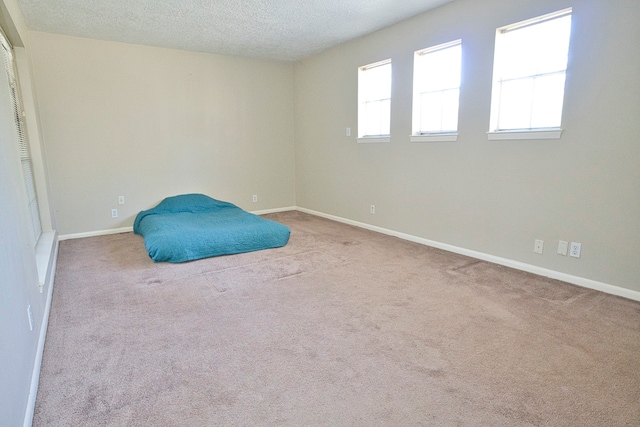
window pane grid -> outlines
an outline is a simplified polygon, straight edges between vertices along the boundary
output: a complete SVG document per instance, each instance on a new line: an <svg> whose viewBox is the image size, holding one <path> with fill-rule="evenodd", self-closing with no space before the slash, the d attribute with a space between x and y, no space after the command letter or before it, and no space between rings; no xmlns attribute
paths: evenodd
<svg viewBox="0 0 640 427"><path fill-rule="evenodd" d="M555 73L547 75L509 80L501 85L500 102L500 113L497 130L542 129L540 128L560 127L560 119L562 111L565 73ZM523 99L530 101L523 103Z"/></svg>
<svg viewBox="0 0 640 427"><path fill-rule="evenodd" d="M427 92L421 93L420 122L419 130L417 133L423 135L433 133L455 132L457 130L459 95L459 88L437 91Z"/></svg>
<svg viewBox="0 0 640 427"><path fill-rule="evenodd" d="M364 104L366 121L365 128L365 132L363 136L388 136L390 132L389 122L390 114L389 115L390 100L381 100L383 101L369 102Z"/></svg>
<svg viewBox="0 0 640 427"><path fill-rule="evenodd" d="M491 117L491 131L525 130L559 128L561 121L571 25L571 9L558 12L530 20L498 30L496 34L496 55L494 69L494 90Z"/></svg>
<svg viewBox="0 0 640 427"><path fill-rule="evenodd" d="M534 79L550 76L558 75L563 76L567 73L565 69L557 71L551 72L538 74L528 75L520 77L505 78L497 81L500 83L505 83L519 80Z"/></svg>
<svg viewBox="0 0 640 427"><path fill-rule="evenodd" d="M359 68L359 96L360 100L359 117L359 137L366 137L389 136L390 132L390 110L391 88L391 62L389 60Z"/></svg>
<svg viewBox="0 0 640 427"><path fill-rule="evenodd" d="M454 85L456 86L447 86L436 89L430 90L424 90L419 92L419 95L422 95L430 93L435 93L449 91L455 91L459 90L459 85Z"/></svg>
<svg viewBox="0 0 640 427"><path fill-rule="evenodd" d="M420 135L444 133L453 133L457 131L459 99L461 76L461 56L462 51L461 40L452 42L415 52L414 59L414 102L413 135Z"/></svg>

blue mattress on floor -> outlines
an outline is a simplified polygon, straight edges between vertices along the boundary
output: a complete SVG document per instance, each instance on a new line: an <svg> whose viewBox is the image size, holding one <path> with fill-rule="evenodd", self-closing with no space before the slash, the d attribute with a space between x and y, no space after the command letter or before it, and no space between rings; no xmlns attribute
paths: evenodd
<svg viewBox="0 0 640 427"><path fill-rule="evenodd" d="M241 253L285 246L291 233L287 226L247 212L230 203L217 200L201 194L187 194L167 198L155 207L139 213L134 221L134 233L142 235L149 255L153 261L177 263L215 256Z"/></svg>

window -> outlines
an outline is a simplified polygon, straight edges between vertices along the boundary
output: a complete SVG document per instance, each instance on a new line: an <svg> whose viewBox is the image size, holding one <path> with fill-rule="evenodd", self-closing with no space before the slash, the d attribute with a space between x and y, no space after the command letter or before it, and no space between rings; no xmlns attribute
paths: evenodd
<svg viewBox="0 0 640 427"><path fill-rule="evenodd" d="M15 65L12 48L2 32L0 32L0 40L1 48L4 59L6 74L8 80L13 107L18 139L20 158L27 197L28 206L31 222L31 238L34 245L36 244L42 232L33 171L33 167L28 145L24 117L17 78L16 79Z"/></svg>
<svg viewBox="0 0 640 427"><path fill-rule="evenodd" d="M489 139L548 138L559 138L563 104L565 80L568 57L571 23L571 8L497 29L496 36L490 130Z"/></svg>
<svg viewBox="0 0 640 427"><path fill-rule="evenodd" d="M413 134L411 140L415 142L424 141L439 141L456 140L456 135L458 124L458 114L461 74L461 56L462 52L461 39L418 51L414 53L413 109Z"/></svg>
<svg viewBox="0 0 640 427"><path fill-rule="evenodd" d="M359 68L358 81L358 95L359 99L358 118L358 130L359 142L386 142L390 140L390 110L392 71L390 59L365 66Z"/></svg>

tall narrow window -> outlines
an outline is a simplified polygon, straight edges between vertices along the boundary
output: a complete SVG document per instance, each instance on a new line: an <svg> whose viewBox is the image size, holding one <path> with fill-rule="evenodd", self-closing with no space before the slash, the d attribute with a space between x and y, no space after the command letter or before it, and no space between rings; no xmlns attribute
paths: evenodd
<svg viewBox="0 0 640 427"><path fill-rule="evenodd" d="M6 74L8 80L13 107L18 139L20 159L27 197L28 206L31 222L31 238L34 245L38 240L42 232L33 171L33 167L28 145L24 116L17 78L16 79L15 63L11 46L5 36L0 31L0 42L4 59Z"/></svg>
<svg viewBox="0 0 640 427"><path fill-rule="evenodd" d="M418 51L414 55L413 110L413 132L412 141L447 140L455 140L458 124L458 117L461 71L461 60L462 52L461 39Z"/></svg>
<svg viewBox="0 0 640 427"><path fill-rule="evenodd" d="M358 131L359 141L364 142L379 142L388 141L390 136L390 109L392 72L391 59L364 66L359 68L358 83L358 95L359 99L358 120Z"/></svg>
<svg viewBox="0 0 640 427"><path fill-rule="evenodd" d="M518 138L517 133L522 131L525 138L559 138L564 96L564 92L571 28L571 8L500 28L496 31L496 38L491 112L490 137L501 138L500 132L505 133L508 138Z"/></svg>

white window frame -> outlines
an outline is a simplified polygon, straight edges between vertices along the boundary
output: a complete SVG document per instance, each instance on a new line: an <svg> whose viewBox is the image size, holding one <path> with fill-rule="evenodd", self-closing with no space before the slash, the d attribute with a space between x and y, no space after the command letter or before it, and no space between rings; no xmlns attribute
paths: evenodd
<svg viewBox="0 0 640 427"><path fill-rule="evenodd" d="M458 133L459 98L461 82L461 77L458 81L456 86L438 88L427 92L420 92L421 85L420 82L423 77L419 73L421 66L420 62L428 55L437 52L459 46L462 50L462 39L452 41L423 49L414 52L413 100L412 117L412 134L410 137L411 142L441 142L456 141ZM457 90L458 102L458 109L456 112L456 129L442 129L435 131L425 130L421 129L422 104L421 100L423 93L443 93ZM460 59L460 77L462 72L462 53Z"/></svg>
<svg viewBox="0 0 640 427"><path fill-rule="evenodd" d="M29 230L32 245L35 247L42 233L42 227L37 197L33 168L33 164L30 152L25 122L25 114L22 105L21 93L17 76L15 59L13 48L2 31L0 31L0 49L2 49L3 60L5 67L5 74L8 81L13 105L16 128L18 140L21 167L27 200L27 208L31 226Z"/></svg>
<svg viewBox="0 0 640 427"><path fill-rule="evenodd" d="M368 94L368 87L364 76L367 71L382 66L387 66L392 67L392 62L390 58L385 60L363 66L358 68L358 142L363 143L390 142L390 121L391 113L390 109L392 88L392 76L389 80L389 98L373 99L369 99ZM388 102L389 114L389 133L383 134L368 134L366 130L367 116L366 118L367 104L374 102L379 103Z"/></svg>
<svg viewBox="0 0 640 427"><path fill-rule="evenodd" d="M560 139L562 132L561 123L564 104L564 85L560 108L560 123L557 127L553 127L510 129L500 129L499 121L500 115L500 103L502 80L501 73L505 62L509 60L503 48L504 39L503 34L550 21L556 19L572 15L572 8L567 8L562 10L499 28L496 31L491 107L490 120L490 129L487 133L489 140L547 139ZM556 70L552 73L563 74L566 83L567 60L564 69ZM552 74L551 72L539 75L522 76L522 79L528 78L533 79L543 76Z"/></svg>

